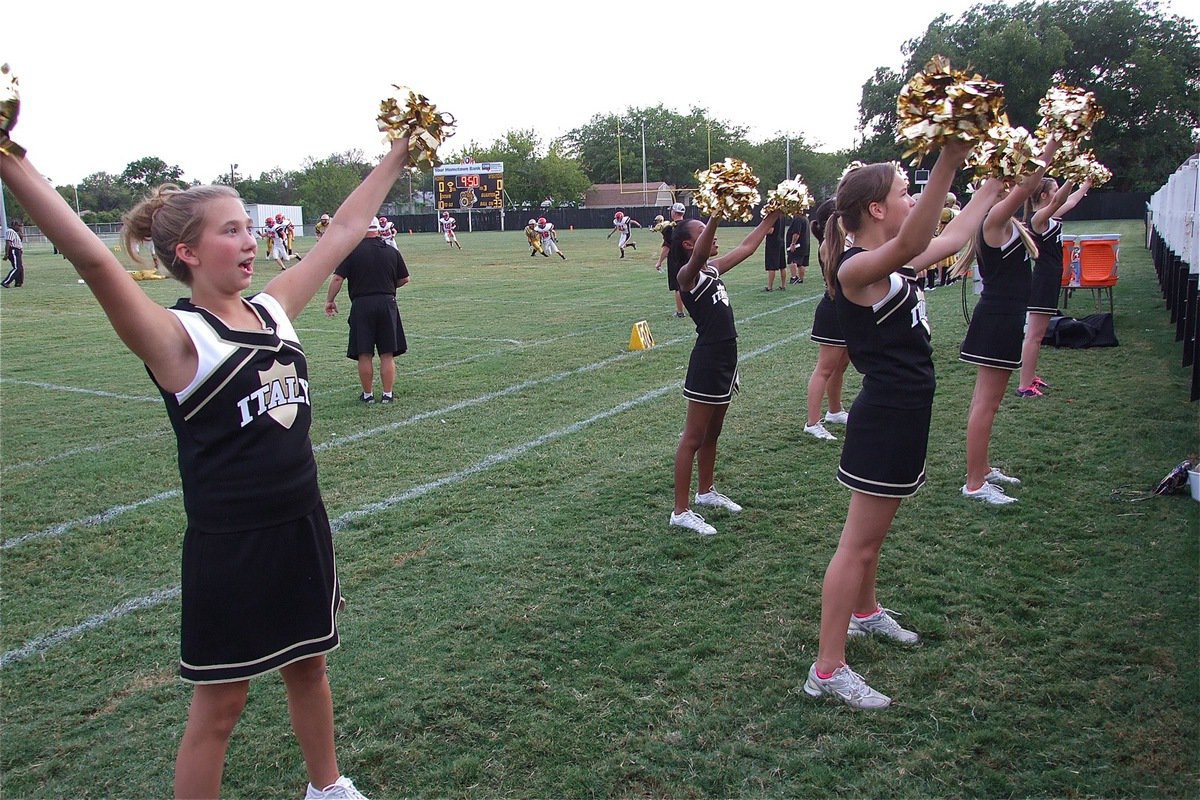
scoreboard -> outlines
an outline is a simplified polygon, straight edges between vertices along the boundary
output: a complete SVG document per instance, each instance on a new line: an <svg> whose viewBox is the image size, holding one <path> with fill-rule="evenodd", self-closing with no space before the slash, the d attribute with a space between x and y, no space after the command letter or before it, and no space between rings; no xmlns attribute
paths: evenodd
<svg viewBox="0 0 1200 800"><path fill-rule="evenodd" d="M504 185L503 162L485 162L481 163L445 164L434 168L438 211L495 208L503 208Z"/></svg>

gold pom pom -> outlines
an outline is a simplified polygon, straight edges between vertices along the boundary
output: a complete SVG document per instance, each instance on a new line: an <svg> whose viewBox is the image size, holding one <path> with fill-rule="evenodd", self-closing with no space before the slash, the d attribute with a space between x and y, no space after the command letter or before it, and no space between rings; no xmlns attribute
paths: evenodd
<svg viewBox="0 0 1200 800"><path fill-rule="evenodd" d="M1112 179L1112 172L1097 160L1094 151L1083 149L1082 141L1077 139L1064 142L1056 152L1050 169L1061 178L1078 183L1089 181L1094 188L1100 186Z"/></svg>
<svg viewBox="0 0 1200 800"><path fill-rule="evenodd" d="M1064 142L1083 140L1090 138L1092 126L1106 115L1104 110L1096 101L1093 93L1064 84L1050 88L1039 102L1040 123L1036 133L1039 138L1046 139L1053 136Z"/></svg>
<svg viewBox="0 0 1200 800"><path fill-rule="evenodd" d="M12 73L9 64L0 65L0 152L16 158L24 157L26 150L9 138L9 133L15 126L19 114L20 102L17 77Z"/></svg>
<svg viewBox="0 0 1200 800"><path fill-rule="evenodd" d="M903 88L897 100L898 128L897 141L905 146L904 158L912 157L912 164L917 164L923 156L938 149L950 140L975 141L984 137L987 131L999 122L1003 113L1004 97L1002 84L952 68L947 60L939 55L929 61L923 71L917 73Z"/></svg>
<svg viewBox="0 0 1200 800"><path fill-rule="evenodd" d="M975 176L981 179L990 176L998 177L1008 183L1017 183L1024 177L1047 165L1042 156L1042 149L1025 128L1009 126L1006 115L1002 121L988 129L985 137L968 156L967 165L975 167Z"/></svg>
<svg viewBox="0 0 1200 800"><path fill-rule="evenodd" d="M429 167L441 164L436 151L444 141L454 135L455 120L452 114L437 111L435 106L425 96L416 93L406 87L392 85L397 91L397 96L390 96L381 101L377 122L379 130L386 133L385 143L406 137L409 141L409 155L411 163L418 166L424 161Z"/></svg>
<svg viewBox="0 0 1200 800"><path fill-rule="evenodd" d="M694 201L704 215L749 221L753 218L753 210L759 203L761 198L757 188L759 180L752 172L748 164L738 159L727 158L722 162L713 163L708 169L697 172L698 189Z"/></svg>
<svg viewBox="0 0 1200 800"><path fill-rule="evenodd" d="M794 180L783 180L776 189L767 191L767 199L761 210L761 215L765 217L776 210L785 215L794 216L802 215L812 207L814 201L806 185L802 181L798 174Z"/></svg>

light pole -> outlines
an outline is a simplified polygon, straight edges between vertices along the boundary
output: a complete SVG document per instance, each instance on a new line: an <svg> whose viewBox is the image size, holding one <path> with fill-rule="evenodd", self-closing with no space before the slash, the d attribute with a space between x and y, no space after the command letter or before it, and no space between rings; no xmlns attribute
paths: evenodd
<svg viewBox="0 0 1200 800"><path fill-rule="evenodd" d="M236 190L236 169L240 166L236 163L231 163L230 182L230 186Z"/></svg>

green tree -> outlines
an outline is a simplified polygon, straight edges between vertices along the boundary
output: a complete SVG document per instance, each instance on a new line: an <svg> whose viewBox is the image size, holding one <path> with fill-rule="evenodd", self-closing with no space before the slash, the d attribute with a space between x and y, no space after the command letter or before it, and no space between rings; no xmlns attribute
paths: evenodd
<svg viewBox="0 0 1200 800"><path fill-rule="evenodd" d="M139 198L155 187L165 183L174 183L187 186L183 179L183 171L178 165L169 165L158 157L148 156L129 163L118 179L121 184L127 188L135 198Z"/></svg>
<svg viewBox="0 0 1200 800"><path fill-rule="evenodd" d="M596 183L640 182L642 175L642 132L644 123L646 160L645 173L650 182L662 181L680 187L695 186L695 172L726 156L746 157L752 147L746 138L746 128L721 120L710 119L706 108L693 108L685 116L660 105L648 108L629 108L620 114L597 114L586 124L569 132L564 138L570 153L577 157L585 173Z"/></svg>
<svg viewBox="0 0 1200 800"><path fill-rule="evenodd" d="M362 181L372 168L365 161L361 150L352 150L339 154L334 154L322 160L306 159L303 169L294 175L294 194L303 209L305 219L314 219L323 213L332 213Z"/></svg>
<svg viewBox="0 0 1200 800"><path fill-rule="evenodd" d="M135 195L120 177L106 172L97 172L82 179L78 185L79 203L81 214L89 212L97 213L126 210L132 206Z"/></svg>
<svg viewBox="0 0 1200 800"><path fill-rule="evenodd" d="M923 35L902 46L907 60L902 74L881 67L864 86L859 114L865 138L855 157L874 160L899 157L901 149L894 144L896 98L904 77L913 74L938 52L948 57L955 66L971 69L1003 83L1011 122L1032 129L1038 122L1037 103L1048 87L1061 82L1092 90L1108 115L1095 127L1092 143L1098 158L1114 171L1113 189L1152 191L1192 152L1194 132L1200 125L1200 54L1197 26L1187 18L1164 15L1154 0L1027 0L1013 5L997 2L974 6L955 20L943 14L934 20Z"/></svg>

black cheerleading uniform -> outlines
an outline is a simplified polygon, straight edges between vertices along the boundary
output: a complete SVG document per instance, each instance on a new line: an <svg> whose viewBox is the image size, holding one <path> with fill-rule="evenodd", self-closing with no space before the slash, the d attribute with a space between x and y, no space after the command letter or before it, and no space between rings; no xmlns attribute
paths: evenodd
<svg viewBox="0 0 1200 800"><path fill-rule="evenodd" d="M693 290L681 292L681 300L695 324L698 337L690 358L683 393L686 399L702 403L719 405L728 404L739 387L737 360L736 328L727 290L716 267L710 262L698 272Z"/></svg>
<svg viewBox="0 0 1200 800"><path fill-rule="evenodd" d="M985 242L981 232L978 237L978 266L983 289L975 308L965 337L960 348L960 360L977 365L1012 371L1020 368L1025 318L1032 282L1028 253L1016 226L1020 224L1014 221L1010 223L1010 236L1001 247L991 247Z"/></svg>
<svg viewBox="0 0 1200 800"><path fill-rule="evenodd" d="M1055 316L1058 311L1057 304L1062 281L1063 265L1062 221L1057 219L1051 219L1046 231L1042 235L1032 231L1034 240L1038 246L1039 253L1034 265L1030 296L1027 307L1029 313Z"/></svg>
<svg viewBox="0 0 1200 800"><path fill-rule="evenodd" d="M818 303L814 312L814 319L810 334L810 339L819 344L845 348L846 342L838 320L836 306L834 300L825 292Z"/></svg>
<svg viewBox="0 0 1200 800"><path fill-rule="evenodd" d="M890 274L888 295L871 306L861 306L846 298L835 278L836 308L852 364L863 375L862 389L851 407L837 480L852 490L879 496L903 498L914 494L925 481L925 462L933 397L936 381L924 301L911 280L896 272ZM864 249L849 248L841 258L840 264Z"/></svg>
<svg viewBox="0 0 1200 800"><path fill-rule="evenodd" d="M306 360L290 320L276 299L262 293L246 301L262 322L261 329L231 329L217 316L183 298L172 309L196 347L199 368L191 384L178 394L160 389L177 439L187 525L183 549L180 677L192 683L216 683L243 680L337 648L339 639L334 617L340 594L335 569L331 530L317 486L317 470L309 434L311 411Z"/></svg>

